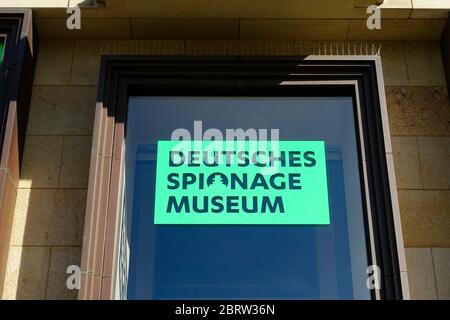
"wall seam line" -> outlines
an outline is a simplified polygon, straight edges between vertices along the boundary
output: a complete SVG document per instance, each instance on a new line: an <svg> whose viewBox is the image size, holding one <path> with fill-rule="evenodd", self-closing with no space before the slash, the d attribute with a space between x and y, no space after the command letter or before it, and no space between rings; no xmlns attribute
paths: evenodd
<svg viewBox="0 0 450 320"><path fill-rule="evenodd" d="M48 289L49 275L50 271L50 267L52 251L52 247L50 245L49 250L48 262L47 269L46 280L45 285L44 296L44 300L47 300Z"/></svg>
<svg viewBox="0 0 450 320"><path fill-rule="evenodd" d="M430 248L431 254L431 260L432 264L433 272L435 287L436 299L439 300L439 293L437 280L435 264L434 253L433 247Z"/></svg>

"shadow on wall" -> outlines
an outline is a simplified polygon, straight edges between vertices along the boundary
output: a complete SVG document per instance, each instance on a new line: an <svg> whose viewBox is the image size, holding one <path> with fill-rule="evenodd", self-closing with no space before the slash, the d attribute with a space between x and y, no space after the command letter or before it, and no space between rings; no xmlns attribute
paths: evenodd
<svg viewBox="0 0 450 320"><path fill-rule="evenodd" d="M33 86L32 98L16 205L4 294L5 299L76 299L78 292L67 288L66 283L67 277L66 270L69 265L80 265L90 158L96 93L97 88L93 86L40 86Z"/></svg>

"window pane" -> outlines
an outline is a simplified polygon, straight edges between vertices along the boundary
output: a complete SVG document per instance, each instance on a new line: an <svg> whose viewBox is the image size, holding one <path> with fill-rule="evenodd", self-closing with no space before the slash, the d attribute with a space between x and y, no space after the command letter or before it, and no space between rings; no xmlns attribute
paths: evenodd
<svg viewBox="0 0 450 320"><path fill-rule="evenodd" d="M370 299L370 291L366 286L368 260L364 224L360 174L353 102L351 97L130 97L129 104L126 135L124 228L129 250L127 297L131 299ZM170 140L173 130L186 127L193 135L193 125L196 120L202 120L203 129L216 128L225 133L225 129L279 129L280 140L309 141L325 141L329 204L331 224L327 225L154 225L154 218L157 141Z"/></svg>

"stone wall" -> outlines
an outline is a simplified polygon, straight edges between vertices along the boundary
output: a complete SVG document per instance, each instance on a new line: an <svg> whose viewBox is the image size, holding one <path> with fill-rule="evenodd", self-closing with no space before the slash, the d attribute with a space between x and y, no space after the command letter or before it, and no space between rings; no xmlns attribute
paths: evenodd
<svg viewBox="0 0 450 320"><path fill-rule="evenodd" d="M40 44L16 208L15 213L3 299L75 299L76 292L67 290L65 284L67 265L80 263L91 144L100 57L101 54L256 55L299 55L317 53L318 43L289 41L44 41ZM450 109L438 42L387 41L381 43L381 50L400 206L411 292L411 298L450 299L450 171L448 167L450 156Z"/></svg>

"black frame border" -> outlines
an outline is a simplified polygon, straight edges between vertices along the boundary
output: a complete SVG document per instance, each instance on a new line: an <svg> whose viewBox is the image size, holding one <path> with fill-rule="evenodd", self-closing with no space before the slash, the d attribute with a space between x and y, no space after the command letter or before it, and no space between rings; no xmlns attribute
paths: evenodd
<svg viewBox="0 0 450 320"><path fill-rule="evenodd" d="M204 96L223 95L351 95L355 98L359 97L360 117L362 132L357 132L363 139L366 177L369 194L366 198L365 185L361 185L366 207L370 207L375 257L381 270L379 298L393 300L403 299L399 260L384 135L380 94L378 84L376 60L347 59L343 60L306 59L302 57L243 57L239 56L217 57L153 56L103 56L100 73L93 150L106 159L110 157L111 163L105 168L100 159L92 159L91 166L86 218L85 239L83 246L82 269L86 274L85 287L79 294L80 299L113 298L113 253L105 251L101 258L92 254L100 248L117 248L112 235L119 230L107 230L117 221L118 191L120 181L114 161L121 161L122 144L125 137L126 113L129 95L200 95ZM314 81L318 84L280 86L282 81ZM368 215L366 211L366 233L369 261L372 261L368 225ZM105 235L95 237L93 232L103 218ZM95 277L89 278L94 274L100 275L102 285L95 285ZM105 190L105 183L98 180L105 179L104 170L109 170L106 179L109 190ZM360 150L361 176L364 180L362 155ZM342 81L354 82L358 85L343 86ZM101 212L101 208L108 208L106 213ZM103 197L105 191L109 196Z"/></svg>

